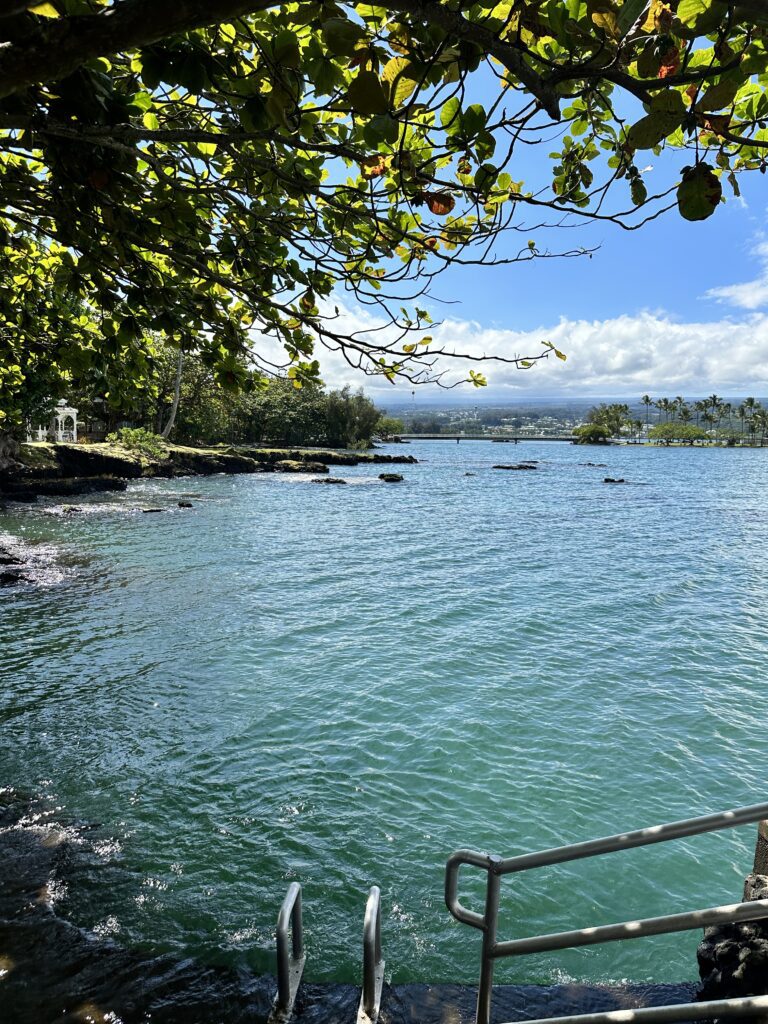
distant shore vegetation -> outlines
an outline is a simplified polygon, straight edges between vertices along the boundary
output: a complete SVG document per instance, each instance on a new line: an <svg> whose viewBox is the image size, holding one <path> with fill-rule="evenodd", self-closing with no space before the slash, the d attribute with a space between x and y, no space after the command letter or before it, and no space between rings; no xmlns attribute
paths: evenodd
<svg viewBox="0 0 768 1024"><path fill-rule="evenodd" d="M763 446L768 432L768 411L755 397L748 397L739 402L727 401L716 394L697 400L688 400L681 396L656 399L645 393L639 401L645 412L644 418L634 416L628 404L618 403L601 403L588 410L586 423L576 427L573 432L580 443L602 443L614 438L645 440L668 445L675 443L689 444L711 442L731 444L751 444Z"/></svg>
<svg viewBox="0 0 768 1024"><path fill-rule="evenodd" d="M86 439L100 440L106 437L140 438L145 446L152 437L191 445L230 444L320 445L345 448L368 448L374 438L386 439L404 431L402 421L383 414L361 390L348 387L330 391L317 384L302 384L288 376L275 378L266 386L243 365L237 392L221 386L215 370L198 354L189 354L180 364L177 351L161 347L149 370L145 387L113 404L104 399L101 380L85 381L77 392L70 392L67 399L78 408Z"/></svg>

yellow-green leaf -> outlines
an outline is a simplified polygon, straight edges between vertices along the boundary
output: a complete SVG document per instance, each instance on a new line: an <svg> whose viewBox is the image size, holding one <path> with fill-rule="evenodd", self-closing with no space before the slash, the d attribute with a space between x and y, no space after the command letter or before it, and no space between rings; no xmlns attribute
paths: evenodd
<svg viewBox="0 0 768 1024"><path fill-rule="evenodd" d="M29 11L34 14L44 17L51 18L57 18L61 16L52 3L47 2L41 3L29 8Z"/></svg>

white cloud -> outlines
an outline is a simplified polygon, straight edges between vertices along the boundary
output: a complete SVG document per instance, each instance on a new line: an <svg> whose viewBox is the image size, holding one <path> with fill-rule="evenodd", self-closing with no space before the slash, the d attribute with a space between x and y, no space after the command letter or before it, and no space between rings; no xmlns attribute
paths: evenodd
<svg viewBox="0 0 768 1024"><path fill-rule="evenodd" d="M768 314L756 312L737 319L725 318L711 322L681 322L662 311L646 311L602 320L561 320L525 331L483 326L475 321L448 319L432 330L434 348L477 356L500 357L535 355L542 350L542 341L550 341L567 355L566 363L552 356L526 371L492 360L479 364L446 356L441 359L448 383L465 376L471 366L483 371L489 381L487 390L464 384L448 394L431 385L417 388L419 398L467 401L514 400L544 396L638 396L646 391L690 395L711 391L727 394L768 394ZM349 366L340 352L328 352L319 344L316 351L325 385L336 388L346 384L361 386L380 404L396 404L410 400L412 385L406 381L393 386L380 377L370 377ZM372 330L381 323L370 310L351 308L339 302L339 317L333 326L341 332ZM261 335L257 344L263 352L265 339ZM279 350L274 342L273 355Z"/></svg>
<svg viewBox="0 0 768 1024"><path fill-rule="evenodd" d="M759 259L762 265L761 273L756 279L747 282L713 288L706 292L706 297L741 308L749 310L756 310L768 304L768 242L762 241L753 250L753 255Z"/></svg>

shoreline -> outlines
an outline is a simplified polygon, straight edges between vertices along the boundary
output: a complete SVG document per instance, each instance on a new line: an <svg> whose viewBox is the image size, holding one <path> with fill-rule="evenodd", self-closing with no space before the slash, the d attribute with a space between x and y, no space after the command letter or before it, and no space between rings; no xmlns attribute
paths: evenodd
<svg viewBox="0 0 768 1024"><path fill-rule="evenodd" d="M419 461L413 456L314 448L267 448L256 446L225 446L214 448L197 448L168 444L166 458L158 459L111 443L83 444L38 442L21 444L13 464L0 471L0 502L34 503L38 497L52 496L65 497L105 491L125 490L129 480L144 478L169 478L222 474L284 472L327 474L329 466L415 464Z"/></svg>

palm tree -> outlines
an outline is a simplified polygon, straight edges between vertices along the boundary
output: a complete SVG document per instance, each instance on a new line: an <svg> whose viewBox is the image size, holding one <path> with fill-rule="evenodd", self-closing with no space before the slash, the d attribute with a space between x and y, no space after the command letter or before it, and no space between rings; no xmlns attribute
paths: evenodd
<svg viewBox="0 0 768 1024"><path fill-rule="evenodd" d="M665 422L668 421L670 412L672 409L672 403L668 398L664 397L654 403L659 410L664 412L665 416Z"/></svg>
<svg viewBox="0 0 768 1024"><path fill-rule="evenodd" d="M705 400L711 412L713 419L713 425L718 426L720 421L723 402L722 397L713 394Z"/></svg>
<svg viewBox="0 0 768 1024"><path fill-rule="evenodd" d="M687 404L683 403L681 407L679 412L679 416L680 420L684 423L689 423L693 416L690 408Z"/></svg>
<svg viewBox="0 0 768 1024"><path fill-rule="evenodd" d="M650 406L654 404L653 400L648 394L644 394L640 400L642 404L646 407L646 432L648 431L649 423L649 410Z"/></svg>
<svg viewBox="0 0 768 1024"><path fill-rule="evenodd" d="M747 429L752 437L752 443L754 440L754 436L758 424L754 422L754 418L757 412L762 408L760 402L752 396L745 398L744 403L745 411L747 422Z"/></svg>
<svg viewBox="0 0 768 1024"><path fill-rule="evenodd" d="M672 402L674 412L677 417L685 404L685 400L683 396L676 396Z"/></svg>
<svg viewBox="0 0 768 1024"><path fill-rule="evenodd" d="M708 407L706 402L703 400L699 400L694 403L694 408L696 412L696 424L698 427L700 417L706 412Z"/></svg>
<svg viewBox="0 0 768 1024"><path fill-rule="evenodd" d="M765 440L766 432L768 432L768 410L760 407L754 411L751 422L755 424L756 428L760 430L760 446L763 447Z"/></svg>
<svg viewBox="0 0 768 1024"><path fill-rule="evenodd" d="M732 429L732 416L733 408L731 402L724 402L722 406L722 413L725 418L727 416L729 435Z"/></svg>
<svg viewBox="0 0 768 1024"><path fill-rule="evenodd" d="M743 441L745 430L745 421L747 414L747 409L746 405L742 402L738 407L737 414L741 422L741 436Z"/></svg>

